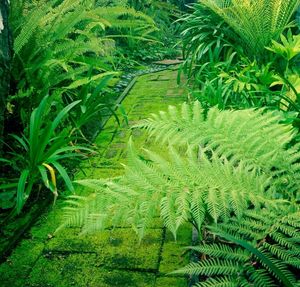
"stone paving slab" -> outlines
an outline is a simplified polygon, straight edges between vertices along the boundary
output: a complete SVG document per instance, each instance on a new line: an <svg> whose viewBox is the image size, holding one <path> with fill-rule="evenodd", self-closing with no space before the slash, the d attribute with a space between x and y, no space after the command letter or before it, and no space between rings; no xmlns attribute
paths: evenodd
<svg viewBox="0 0 300 287"><path fill-rule="evenodd" d="M189 262L189 257L185 252L183 247L191 244L191 227L187 226L182 228L175 243L171 235L163 226L160 219L154 220L143 241L139 244L138 239L132 229L127 227L108 229L103 232L85 235L80 235L80 228L67 228L59 232L54 236L54 232L62 222L64 201L61 197L53 208L49 206L49 211L40 218L13 252L11 256L0 266L1 286L6 287L66 287L70 286L91 287L187 287L187 280L183 277L172 277L168 273L184 265ZM151 140L147 139L144 131L129 128L131 125L146 117L165 108L170 104L182 103L186 98L185 88L176 86L177 72L174 68L162 72L141 76L137 80L133 88L122 104L123 108L126 112L126 116L119 114L120 125L113 116L108 120L105 130L97 137L95 143L98 153L94 156L82 162L81 167L74 179L95 178L109 178L121 175L123 171L122 163L126 163L127 144L129 137L133 137L134 142L137 147L148 147L153 144ZM85 195L92 191L78 186L76 194Z"/></svg>

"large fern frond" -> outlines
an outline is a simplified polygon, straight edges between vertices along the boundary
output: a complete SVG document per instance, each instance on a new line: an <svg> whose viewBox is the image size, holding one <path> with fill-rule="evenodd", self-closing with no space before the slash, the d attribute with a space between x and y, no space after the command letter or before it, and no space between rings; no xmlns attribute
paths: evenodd
<svg viewBox="0 0 300 287"><path fill-rule="evenodd" d="M216 108L211 108L205 118L200 103L196 101L191 105L184 103L180 109L171 105L167 112L161 112L135 126L146 129L150 136L154 136L158 142L175 145L186 145L203 148L210 149L221 158L227 159L233 164L237 164L242 160L248 167L267 173L277 181L272 184L276 184L284 190L288 189L291 195L299 194L298 190L300 185L299 170L299 165L297 164L300 154L297 146L293 148L287 148L295 134L295 130L289 125L279 124L283 117L277 112L268 112L262 109L232 110L221 111Z"/></svg>
<svg viewBox="0 0 300 287"><path fill-rule="evenodd" d="M300 3L299 0L258 0L254 1L250 0L232 0L234 1L222 0L218 1L212 0L201 0L200 2L224 19L227 23L239 36L250 54L254 56L263 52L266 46L270 44L272 39L276 40L289 23L293 14L296 10Z"/></svg>
<svg viewBox="0 0 300 287"><path fill-rule="evenodd" d="M73 204L73 198L70 203L66 217L65 224L84 226L85 230L97 230L94 219L98 218L97 223L101 228L115 224L130 224L141 236L154 218L160 215L165 225L173 234L176 239L177 230L184 222L190 221L200 230L206 217L210 217L214 222L225 220L232 213L240 217L250 205L259 208L262 204L267 205L273 202L268 199L274 197L275 191L271 185L271 179L262 173L258 175L256 171L248 168L242 161L236 165L213 154L207 155L204 151L199 158L191 149L185 157L169 146L169 154L167 158L150 151L146 151L147 161L139 157L131 146L129 163L125 170L125 175L115 181L80 180L79 184L98 190L95 194L91 195L90 200L84 201L84 206L76 207L77 203ZM111 218L110 222L103 223L107 218Z"/></svg>

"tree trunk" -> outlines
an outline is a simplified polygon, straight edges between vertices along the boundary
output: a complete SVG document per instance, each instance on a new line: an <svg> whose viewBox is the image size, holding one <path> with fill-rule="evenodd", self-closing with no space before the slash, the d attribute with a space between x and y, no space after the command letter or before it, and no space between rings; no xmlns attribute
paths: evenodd
<svg viewBox="0 0 300 287"><path fill-rule="evenodd" d="M10 73L11 49L11 42L9 26L8 22L9 10L9 0L1 0L0 3L0 155L2 151L2 143L1 139L3 139L4 121L4 117L6 106L6 100L9 93Z"/></svg>

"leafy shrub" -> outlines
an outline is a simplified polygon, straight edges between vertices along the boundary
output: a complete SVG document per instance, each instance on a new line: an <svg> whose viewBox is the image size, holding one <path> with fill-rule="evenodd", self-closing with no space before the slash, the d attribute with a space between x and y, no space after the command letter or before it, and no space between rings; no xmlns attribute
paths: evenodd
<svg viewBox="0 0 300 287"><path fill-rule="evenodd" d="M210 62L215 64L219 61L222 62L230 58L235 59L235 54L237 49L236 36L231 30L229 26L217 15L213 13L201 4L196 4L192 6L192 13L187 14L179 20L182 24L182 30L181 34L182 38L183 56L186 60L183 67L185 72L189 78L197 77L201 76L200 73L203 69L202 65L205 65Z"/></svg>
<svg viewBox="0 0 300 287"><path fill-rule="evenodd" d="M74 93L74 90L88 82L97 81L103 72L111 71L112 51L115 45L113 38L107 36L107 29L118 29L138 31L138 35L144 37L148 30L154 30L155 24L151 18L135 10L119 7L95 7L92 1L82 1L67 0L63 1L50 1L37 6L28 11L17 6L20 1L14 1L12 9L12 24L15 36L14 49L13 75L16 82L18 90L24 90L33 87L32 93L40 93L40 97L48 93L53 93L54 89L56 94L63 93ZM41 100L30 95L36 106ZM92 66L93 75L88 74Z"/></svg>
<svg viewBox="0 0 300 287"><path fill-rule="evenodd" d="M290 29L286 37L282 34L280 38L282 40L279 42L272 40L272 46L266 48L275 54L275 58L274 62L276 73L274 77L274 81L272 82L271 86L275 86L277 85L281 86L282 96L281 105L283 109L287 110L292 109L296 109L298 113L300 110L299 102L300 84L299 75L300 71L298 63L299 59L300 51L300 35L293 35Z"/></svg>
<svg viewBox="0 0 300 287"><path fill-rule="evenodd" d="M58 195L57 187L56 172L58 172L67 186L69 190L74 191L72 183L65 168L59 162L63 160L81 156L80 150L90 150L82 146L70 145L71 139L69 135L68 129L57 129L62 122L74 107L80 103L76 101L63 108L53 119L48 117L50 100L49 97L45 97L40 104L32 113L30 118L29 129L24 131L24 135L20 136L16 135L12 135L18 144L14 151L9 153L12 159L1 159L14 169L14 173L20 173L17 185L13 184L3 184L0 188L5 189L14 188L10 193L15 194L15 208L12 213L20 213L23 207L30 196L33 189L37 188L36 184L42 181L45 186L53 192L55 199Z"/></svg>
<svg viewBox="0 0 300 287"><path fill-rule="evenodd" d="M126 7L98 7L93 0L72 0L30 1L16 0L11 3L11 24L14 38L14 56L12 64L12 83L7 105L6 133L15 133L12 137L4 135L5 149L8 153L7 157L0 162L6 164L1 173L3 183L0 188L6 190L0 194L3 201L2 207L9 207L16 206L15 211L19 213L30 195L33 188L42 181L56 196L57 192L55 170L59 173L66 183L69 189L73 190L71 182L64 167L59 163L60 159L64 162L79 155L80 146L76 146L78 136L87 136L84 132L87 123L96 118L100 118L102 112L111 99L107 100L103 95L108 82L117 73L111 72L114 68L116 39L129 36L138 41L149 41L151 32L157 29L152 18L142 13ZM20 175L18 183L10 177ZM64 116L64 127L59 123ZM48 180L47 173L51 173L51 180ZM69 146L71 142L75 142L75 146ZM46 113L53 112L52 117ZM52 110L47 107L51 104ZM22 131L25 135L19 136ZM130 31L131 35L125 35Z"/></svg>
<svg viewBox="0 0 300 287"><path fill-rule="evenodd" d="M293 14L299 5L299 0L292 0L280 1L282 0L268 1L264 0L252 1L237 0L233 1L221 0L222 1L202 0L200 2L222 18L232 29L237 34L246 53L253 57L260 57L264 52L265 47L271 43L271 40L277 40L286 27L289 25Z"/></svg>
<svg viewBox="0 0 300 287"><path fill-rule="evenodd" d="M228 1L199 1L201 3L193 6L193 13L183 17L184 21L182 35L185 60L182 69L188 77L192 88L192 93L206 106L216 105L220 108L232 107L237 108L244 108L262 106L268 106L273 108L299 112L299 108L296 100L298 87L297 78L298 71L297 64L297 36L292 34L291 30L285 30L297 5L298 1L289 1L285 2L277 1L261 1L251 2L236 1L232 2ZM286 58L285 56L292 53L295 58ZM240 15L243 23L237 23ZM280 37L284 44L276 42ZM280 49L274 49L274 44L277 48L281 45ZM248 17L253 12L254 16ZM264 38L260 35L265 33ZM284 30L284 34L279 35Z"/></svg>

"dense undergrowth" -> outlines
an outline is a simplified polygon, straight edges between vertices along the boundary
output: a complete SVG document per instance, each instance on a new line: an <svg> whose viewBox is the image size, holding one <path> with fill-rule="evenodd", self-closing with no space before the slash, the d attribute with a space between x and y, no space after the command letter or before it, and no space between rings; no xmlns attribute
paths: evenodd
<svg viewBox="0 0 300 287"><path fill-rule="evenodd" d="M10 215L19 214L27 201L34 201L40 193L31 194L32 190L43 190L46 186L57 197L59 183L62 178L70 192L74 190L68 173L74 169L77 161L91 154L91 130L101 129L101 119L109 113L113 112L117 95L113 87L124 70L145 65L153 61L178 56L178 49L172 47L176 41L175 32L178 28L176 24L172 24L182 13L178 5L169 1L162 3L158 1L109 1L77 0L27 1L20 0L10 3L10 27L13 38L12 55L10 65L10 87L5 100L6 107L4 121L0 125L5 127L2 142L0 209L10 211ZM97 120L99 124L98 128L90 125ZM140 49L141 44L145 49Z"/></svg>
<svg viewBox="0 0 300 287"><path fill-rule="evenodd" d="M246 0L219 1L201 0L187 8L184 1L123 1L119 0L79 1L65 0L49 2L14 1L12 5L11 22L14 33L14 55L12 59L11 88L7 103L7 116L5 124L18 123L5 130L3 150L9 155L2 159L6 177L1 187L2 208L12 208L12 214L20 212L31 194L32 187L42 183L57 196L56 172L60 174L69 190L75 189L66 169L66 159L87 156L93 152L83 129L94 116L100 117L111 98L109 86L113 78L122 70L142 62L179 56L173 46L177 40L174 35L180 30L184 61L178 72L185 75L190 93L190 102L153 116L132 127L145 129L150 138L155 138L160 152L147 147L142 151L135 150L133 142L129 142L128 163L123 176L107 180L91 179L76 182L96 190L88 197L71 196L68 200L62 226L80 226L85 233L100 230L113 226L131 225L141 240L155 217L160 216L175 238L180 227L186 222L191 223L197 232L199 245L190 248L198 254L198 261L174 272L198 276L198 286L300 286L299 195L300 173L299 169L300 87L300 37L296 14L300 4L299 0L250 1ZM187 10L187 14L182 16L182 10ZM17 177L14 181L7 174Z"/></svg>

